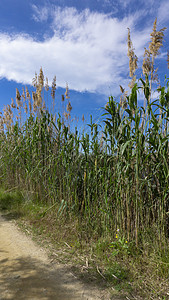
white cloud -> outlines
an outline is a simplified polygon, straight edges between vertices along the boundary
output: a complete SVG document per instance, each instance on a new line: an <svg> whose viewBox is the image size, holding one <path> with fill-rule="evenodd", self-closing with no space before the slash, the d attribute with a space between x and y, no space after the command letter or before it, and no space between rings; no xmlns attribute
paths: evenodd
<svg viewBox="0 0 169 300"><path fill-rule="evenodd" d="M159 92L156 90L152 92L152 99L153 101L157 99L159 99L160 93L161 92Z"/></svg>
<svg viewBox="0 0 169 300"><path fill-rule="evenodd" d="M65 87L65 82L68 82L71 89L82 91L94 91L103 92L108 90L108 87L113 87L113 95L119 93L119 84L126 84L126 77L128 73L127 42L127 27L133 28L133 43L138 53L142 53L147 39L147 35L148 29L142 32L134 31L134 26L140 17L139 13L119 20L102 13L98 13L87 10L79 12L74 8L56 8L51 10L44 7L41 10L34 5L34 18L37 22L46 20L50 17L52 21L53 36L41 42L36 41L30 36L22 36L24 35L13 36L2 34L0 36L0 77L5 77L9 80L13 80L26 84L31 82L35 72L42 66L47 76L51 79L56 73L57 79L57 85L61 87Z"/></svg>
<svg viewBox="0 0 169 300"><path fill-rule="evenodd" d="M42 22L47 21L49 15L49 11L47 7L45 6L41 8L39 8L35 5L33 3L32 8L34 12L33 16L32 16L35 21L38 22Z"/></svg>
<svg viewBox="0 0 169 300"><path fill-rule="evenodd" d="M160 24L161 26L161 24L165 25L168 20L169 4L169 2L167 1L162 1L164 2L160 3L160 6L159 6L157 19Z"/></svg>

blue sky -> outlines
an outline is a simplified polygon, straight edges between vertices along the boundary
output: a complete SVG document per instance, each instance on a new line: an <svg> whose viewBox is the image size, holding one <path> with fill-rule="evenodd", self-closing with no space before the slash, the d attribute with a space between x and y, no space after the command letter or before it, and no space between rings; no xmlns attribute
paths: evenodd
<svg viewBox="0 0 169 300"><path fill-rule="evenodd" d="M30 86L35 73L42 67L45 75L51 82L55 74L57 79L56 98L58 102L65 90L66 82L70 89L70 100L73 108L72 114L80 118L84 114L86 118L92 113L95 120L101 113L100 108L105 105L110 94L118 98L120 93L119 86L120 84L127 89L129 78L129 73L127 51L127 28L130 27L132 41L139 60L139 65L141 69L144 50L148 45L154 21L157 16L158 30L165 26L169 29L169 1L143 0L62 0L0 0L0 109L11 102L11 98L15 98L15 92L16 86L22 92L22 85ZM168 73L166 60L169 37L167 28L165 32L164 46L161 50L161 54L156 61L156 66L162 69L161 78L163 82L164 75Z"/></svg>

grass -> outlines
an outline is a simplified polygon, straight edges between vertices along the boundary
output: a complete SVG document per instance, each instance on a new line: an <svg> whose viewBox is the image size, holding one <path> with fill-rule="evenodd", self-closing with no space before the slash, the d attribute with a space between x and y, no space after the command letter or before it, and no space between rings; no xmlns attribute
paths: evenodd
<svg viewBox="0 0 169 300"><path fill-rule="evenodd" d="M55 106L56 77L54 78L51 90L44 81L44 75L41 68L39 75L35 74L33 82L34 89L32 99L26 87L22 92L16 91L16 101L12 100L11 105L6 106L0 118L0 183L8 191L12 189L18 190L21 196L18 201L12 200L17 198L14 192L13 196L2 195L1 209L12 207L15 210L21 209L23 215L27 216L35 230L43 236L48 235L53 242L59 237L62 246L67 243L70 253L77 253L83 249L90 259L99 275L98 265L102 264L104 269L100 273L108 281L112 272L115 285L120 286L124 283L136 292L142 290L145 298L147 293L150 299L155 299L156 295L165 299L166 295L165 282L168 278L168 271L169 255L168 251L169 225L169 154L169 81L165 81L164 86L156 86L159 96L156 100L152 101L152 89L156 89L153 80L155 76L155 60L163 41L165 27L157 32L157 20L155 20L149 46L146 50L143 62L143 74L140 79L136 79L137 60L131 40L130 31L128 33L128 50L130 74L131 78L129 93L121 86L121 97L117 101L111 96L103 110L103 125L94 123L92 117L87 130L80 132L71 125L71 113L72 107L70 102L68 84L61 100L60 108L56 113ZM49 100L51 93L51 100L53 111L46 107L45 98ZM116 279L118 268L116 262L121 270L122 278ZM144 98L144 107L139 107L138 100ZM123 278L124 273L128 270L130 280ZM164 287L159 285L156 278L164 283Z"/></svg>
<svg viewBox="0 0 169 300"><path fill-rule="evenodd" d="M9 210L14 210L18 211L19 208L23 200L21 193L18 190L16 191L9 192L4 189L1 188L0 193L0 210L4 211Z"/></svg>
<svg viewBox="0 0 169 300"><path fill-rule="evenodd" d="M168 292L168 264L169 250L166 249L163 253L151 246L155 249L140 249L136 248L135 243L129 243L126 249L126 243L120 238L118 230L118 238L116 234L113 239L100 237L98 240L96 235L90 240L84 231L85 223L80 225L77 218L71 219L56 215L53 210L49 210L43 217L42 212L46 211L47 207L38 202L28 200L26 201L16 197L16 192L5 193L1 191L0 203L3 202L5 197L10 200L10 203L2 212L14 217L15 219L17 215L17 223L25 233L31 235L33 239L47 250L51 260L67 264L71 266L72 272L82 280L86 282L102 285L103 288L111 291L112 295L120 296L129 297L129 299L164 299ZM14 202L10 199L16 199Z"/></svg>

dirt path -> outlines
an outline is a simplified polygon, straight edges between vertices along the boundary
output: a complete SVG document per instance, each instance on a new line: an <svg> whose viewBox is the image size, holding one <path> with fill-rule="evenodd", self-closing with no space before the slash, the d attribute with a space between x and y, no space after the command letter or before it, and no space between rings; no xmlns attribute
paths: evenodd
<svg viewBox="0 0 169 300"><path fill-rule="evenodd" d="M17 300L34 300L38 299L43 300L47 300L51 299L58 300L74 300L79 299L93 300L102 299L110 299L109 297L102 294L102 292L95 288L86 286L79 281L77 279L66 266L58 264L52 264L49 259L45 251L39 247L28 237L22 233L12 221L7 221L0 214L0 300L10 299Z"/></svg>

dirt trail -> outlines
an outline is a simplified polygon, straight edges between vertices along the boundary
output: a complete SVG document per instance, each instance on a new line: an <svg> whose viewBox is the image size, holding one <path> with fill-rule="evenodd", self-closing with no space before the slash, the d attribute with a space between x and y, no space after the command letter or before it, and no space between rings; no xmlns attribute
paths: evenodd
<svg viewBox="0 0 169 300"><path fill-rule="evenodd" d="M17 228L13 221L8 221L0 215L0 300L10 299L17 300L38 300L36 299L45 300L53 299L56 300L77 300L84 299L84 300L111 299L107 296L103 295L101 291L93 287L86 286L79 281L77 279L66 266L58 264L52 264L49 259L44 249L36 246L34 242Z"/></svg>

